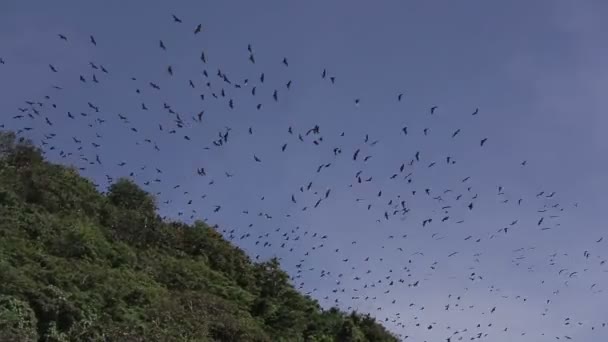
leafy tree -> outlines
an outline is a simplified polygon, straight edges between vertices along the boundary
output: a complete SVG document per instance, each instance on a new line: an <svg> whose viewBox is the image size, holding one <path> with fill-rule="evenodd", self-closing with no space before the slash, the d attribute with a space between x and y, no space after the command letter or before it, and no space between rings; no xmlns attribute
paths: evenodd
<svg viewBox="0 0 608 342"><path fill-rule="evenodd" d="M38 339L37 328L37 320L34 312L31 308L28 303L20 299L10 296L0 295L0 341L35 341Z"/></svg>
<svg viewBox="0 0 608 342"><path fill-rule="evenodd" d="M364 335L361 331L353 321L353 320L349 318L344 320L342 326L339 331L337 337L338 341L349 342L362 342L367 340Z"/></svg>
<svg viewBox="0 0 608 342"><path fill-rule="evenodd" d="M114 206L128 210L136 210L153 217L156 209L155 201L152 197L130 180L125 178L122 178L110 186L107 197Z"/></svg>

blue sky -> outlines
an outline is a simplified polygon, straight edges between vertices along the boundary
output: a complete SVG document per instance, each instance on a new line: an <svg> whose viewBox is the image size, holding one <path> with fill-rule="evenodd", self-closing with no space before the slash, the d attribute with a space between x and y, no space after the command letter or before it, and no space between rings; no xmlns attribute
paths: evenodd
<svg viewBox="0 0 608 342"><path fill-rule="evenodd" d="M372 313L393 331L416 341L469 339L481 332L491 341L550 341L568 336L577 341L606 341L608 328L602 328L608 309L598 304L606 301L606 254L602 210L607 207L606 96L608 78L605 16L608 5L600 1L381 1L227 1L221 2L107 1L99 4L76 1L8 1L0 3L0 94L1 121L8 129L32 128L26 135L56 148L47 153L49 159L86 168L82 173L99 183L135 172L134 179L157 197L161 213L175 219L205 218L233 235L235 243L262 260L276 254L293 277L298 276L296 264L303 269L294 283L323 303ZM44 102L40 117L15 119L27 99ZM175 114L168 113L162 103L169 103L185 124L173 134ZM228 143L218 148L211 143L230 126ZM391 214L401 200L406 201L407 215ZM91 68L89 62L106 67L109 75ZM229 85L217 76L218 67L232 81ZM253 47L256 63L249 62L248 43ZM204 109L203 121L197 123L191 118ZM304 134L318 124L320 135ZM63 149L74 154L62 159L57 152ZM192 31L200 22L204 30L196 36ZM80 152L71 137L84 141ZM195 169L204 167L208 176L198 176ZM358 171L369 182L356 183ZM421 161L409 165L418 150ZM329 188L329 197L313 207ZM147 83L157 83L162 90L153 90ZM312 181L311 191L298 190ZM184 21L172 22L172 12ZM421 222L430 218L434 220L423 228ZM207 64L199 59L204 50ZM52 131L56 138L43 139ZM358 161L351 158L359 148ZM168 50L159 49L159 39ZM94 163L89 165L78 153Z"/></svg>

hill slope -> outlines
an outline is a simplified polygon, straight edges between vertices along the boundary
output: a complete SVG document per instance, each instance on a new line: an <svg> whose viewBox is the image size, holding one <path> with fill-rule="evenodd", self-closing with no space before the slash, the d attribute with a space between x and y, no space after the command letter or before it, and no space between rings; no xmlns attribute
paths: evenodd
<svg viewBox="0 0 608 342"><path fill-rule="evenodd" d="M75 170L46 162L39 151L27 141L17 141L13 133L0 133L0 341L312 341L398 341L372 318L354 313L346 314L335 309L322 310L317 302L297 292L288 282L289 276L280 269L277 259L254 264L244 252L224 240L220 234L202 222L191 225L163 222L156 213L154 199L130 181L122 179L113 184L107 194L100 194L91 182L79 176Z"/></svg>

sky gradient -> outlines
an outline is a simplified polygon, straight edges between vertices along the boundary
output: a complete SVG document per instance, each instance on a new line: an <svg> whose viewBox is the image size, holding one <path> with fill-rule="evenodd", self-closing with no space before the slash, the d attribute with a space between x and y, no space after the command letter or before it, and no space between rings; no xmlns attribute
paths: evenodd
<svg viewBox="0 0 608 342"><path fill-rule="evenodd" d="M485 341L552 341L569 337L576 341L602 342L608 340L608 310L605 306L608 272L603 212L608 206L607 116L608 50L606 43L608 3L600 1L308 1L183 1L171 4L164 1L7 1L0 2L0 95L0 123L9 129L33 128L23 134L57 148L46 153L50 160L86 168L82 174L105 186L107 174L115 179L134 171L134 179L157 197L161 214L191 222L190 215L218 225L234 242L261 260L277 255L298 286L323 303L372 313L391 330L413 341L469 340L481 332ZM45 102L40 117L14 119L27 100ZM175 116L162 107L165 102L180 115L185 127L172 134ZM383 215L402 200L407 201L408 214ZM219 148L211 143L230 126L229 141ZM233 82L229 85L216 75L218 67ZM72 137L83 140L83 150L77 152ZM108 74L92 69L89 62L106 67ZM312 207L330 188L332 193L316 208ZM253 47L256 63L249 62L248 43ZM75 154L62 159L57 152L62 149ZM317 124L321 134L304 135ZM204 30L196 36L192 32L200 22ZM195 169L204 167L208 176L198 176ZM203 109L202 123L192 120ZM421 160L409 165L418 150ZM298 190L312 181L311 191ZM149 82L157 83L162 90L151 89ZM184 22L173 23L172 12ZM432 217L433 221L423 227L421 221ZM361 171L362 183L357 183L356 172ZM94 165L79 158L82 152ZM411 184L403 177L412 171ZM447 165L446 155L457 163ZM199 59L204 50L207 64Z"/></svg>

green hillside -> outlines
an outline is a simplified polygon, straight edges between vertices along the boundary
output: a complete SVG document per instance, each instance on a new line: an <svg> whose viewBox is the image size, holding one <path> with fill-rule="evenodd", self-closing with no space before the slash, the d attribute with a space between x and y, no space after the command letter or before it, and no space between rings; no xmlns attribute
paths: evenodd
<svg viewBox="0 0 608 342"><path fill-rule="evenodd" d="M281 270L277 259L254 264L242 250L223 239L219 233L201 221L192 225L164 222L157 214L154 199L132 182L122 179L112 185L107 194L100 194L91 182L81 177L75 170L46 162L39 150L26 141L18 141L13 133L0 133L0 341L322 341L398 341L371 317L354 313L346 314L335 309L323 310L314 300L297 292L289 283L289 276Z"/></svg>

